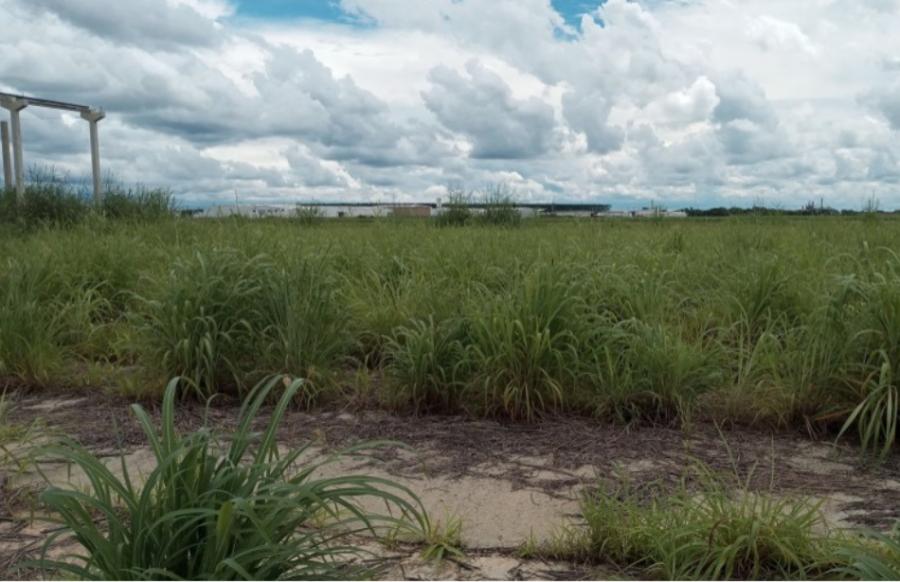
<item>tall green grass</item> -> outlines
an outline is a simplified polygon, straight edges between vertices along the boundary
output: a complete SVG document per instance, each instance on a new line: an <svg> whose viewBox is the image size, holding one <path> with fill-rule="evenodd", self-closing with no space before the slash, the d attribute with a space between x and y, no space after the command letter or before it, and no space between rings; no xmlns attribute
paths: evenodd
<svg viewBox="0 0 900 582"><path fill-rule="evenodd" d="M95 204L89 192L51 173L34 175L20 198L13 189L0 190L0 222L26 229L45 227L69 227L94 219L106 219L118 221L148 221L172 218L176 211L174 195L165 190L140 187L128 189L117 185L107 185L100 205Z"/></svg>
<svg viewBox="0 0 900 582"><path fill-rule="evenodd" d="M51 273L46 267L25 265L16 261L8 261L0 279L0 367L0 374L14 376L24 380L39 383L45 382L60 366L64 356L60 340L64 329L60 314L60 305L46 295L46 287L50 285Z"/></svg>
<svg viewBox="0 0 900 582"><path fill-rule="evenodd" d="M465 358L465 343L466 331L461 320L448 320L438 323L430 316L427 320L416 320L408 326L399 327L387 342L387 370L389 386L385 391L385 397L390 405L419 413L460 411L462 404L461 395L465 380L469 374L469 364Z"/></svg>
<svg viewBox="0 0 900 582"><path fill-rule="evenodd" d="M307 261L286 268L277 266L269 257L262 255L249 257L228 248L206 254L197 252L192 257L176 261L166 279L158 284L158 291L148 281L148 294L140 298L143 305L136 324L144 343L149 365L165 374L181 376L202 396L207 397L219 391L242 391L268 373L281 372L307 378L305 397L311 399L315 394L311 391L321 387L347 350L346 317L332 289L326 285L314 263Z"/></svg>
<svg viewBox="0 0 900 582"><path fill-rule="evenodd" d="M373 374L379 399L391 406L421 413L466 413L534 421L553 413L585 414L619 422L679 423L691 418L785 427L851 439L877 458L895 451L898 407L896 372L900 355L900 259L890 249L900 248L900 231L889 216L872 223L853 217L750 217L719 220L645 221L525 220L514 230L470 222L459 228L437 228L429 221L324 222L315 229L291 220L211 220L85 221L62 228L23 229L0 222L0 296L6 324L0 331L0 374L62 383L84 364L127 368L134 379L183 375L205 396L220 391L243 392L267 374L280 372L309 378L307 400L332 387L346 393L347 374Z"/></svg>

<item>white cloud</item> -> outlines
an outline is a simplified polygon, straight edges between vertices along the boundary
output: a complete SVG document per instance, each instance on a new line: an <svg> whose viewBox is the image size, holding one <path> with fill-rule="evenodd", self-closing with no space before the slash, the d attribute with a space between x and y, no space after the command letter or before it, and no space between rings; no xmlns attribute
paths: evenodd
<svg viewBox="0 0 900 582"><path fill-rule="evenodd" d="M465 137L471 143L471 157L509 159L536 157L546 153L554 147L555 123L554 112L551 106L537 98L515 99L508 84L496 74L488 70L478 61L469 61L464 75L444 66L435 67L429 75L432 86L423 96L426 107L435 114L444 127Z"/></svg>
<svg viewBox="0 0 900 582"><path fill-rule="evenodd" d="M601 199L627 205L654 199L688 205L764 199L787 207L823 195L829 204L853 206L875 194L885 207L900 206L900 91L896 76L900 51L900 3L896 0L786 0L673 2L609 0L582 18L579 29L568 26L547 0L436 0L424 2L342 0L341 7L368 26L237 19L230 0L139 0L106 4L90 0L0 0L5 22L0 48L0 88L104 106L110 113L101 130L104 166L126 180L167 185L191 202L232 201L236 189L243 200L434 198L452 181L474 187L493 181L506 181L524 198ZM27 159L78 175L88 168L84 125L53 112L28 110L24 118Z"/></svg>
<svg viewBox="0 0 900 582"><path fill-rule="evenodd" d="M767 51L800 51L812 56L818 54L818 49L809 38L796 23L784 21L770 16L763 15L755 18L748 24L747 31L749 38L761 48Z"/></svg>
<svg viewBox="0 0 900 582"><path fill-rule="evenodd" d="M700 76L688 87L670 93L654 101L646 108L646 112L650 119L664 124L668 123L683 125L707 121L721 101L716 92L716 87L706 76Z"/></svg>

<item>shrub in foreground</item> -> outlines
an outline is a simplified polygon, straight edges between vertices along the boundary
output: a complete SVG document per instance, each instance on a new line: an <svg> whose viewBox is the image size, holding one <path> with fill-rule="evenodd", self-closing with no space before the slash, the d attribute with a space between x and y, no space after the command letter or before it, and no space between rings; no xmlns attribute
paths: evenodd
<svg viewBox="0 0 900 582"><path fill-rule="evenodd" d="M423 531L427 523L412 492L388 480L365 476L315 477L316 471L329 460L304 464L305 447L281 454L275 437L285 412L302 384L298 379L285 387L278 376L256 387L242 409L233 435L219 435L207 426L185 436L176 432L174 414L177 379L170 382L164 397L160 431L155 428L147 412L138 405L132 406L155 456L156 465L143 482L123 462L121 479L89 451L73 443L45 449L41 454L69 462L84 472L90 483L86 491L49 486L40 499L57 516L61 527L46 540L44 557L35 564L57 575L87 579L166 579L205 580L346 579L373 576L376 571L359 563L365 552L354 546L350 536L362 532L382 534L404 530ZM79 551L59 559L47 559L46 552L58 537L71 534L79 544ZM262 434L252 429L259 410L277 389L284 390ZM378 500L387 513L375 514L360 508L362 499Z"/></svg>
<svg viewBox="0 0 900 582"><path fill-rule="evenodd" d="M639 491L622 482L612 487L601 487L586 494L582 502L583 528L566 530L545 552L560 557L574 558L593 563L610 563L620 568L635 571L643 578L674 579L802 579L825 575L833 564L833 539L827 535L818 504L804 499L793 499L755 492L742 488L727 488L711 477L703 476L698 490L690 490L684 483L674 491Z"/></svg>

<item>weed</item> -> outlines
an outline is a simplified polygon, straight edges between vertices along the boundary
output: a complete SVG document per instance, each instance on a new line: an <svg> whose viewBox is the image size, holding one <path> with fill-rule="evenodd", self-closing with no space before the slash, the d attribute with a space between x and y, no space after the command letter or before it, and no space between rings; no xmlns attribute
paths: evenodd
<svg viewBox="0 0 900 582"><path fill-rule="evenodd" d="M586 494L582 502L583 528L573 526L564 530L546 551L559 557L568 556L595 563L609 563L644 577L668 579L795 579L822 574L827 568L827 557L831 547L828 537L819 533L824 528L818 504L808 500L784 498L743 489L729 490L707 475L701 481L699 490L693 491L683 482L673 492L662 489L638 490L623 481L612 487L603 486Z"/></svg>
<svg viewBox="0 0 900 582"><path fill-rule="evenodd" d="M450 557L463 558L464 554L461 541L462 523L461 519L447 515L442 523L427 520L423 543L426 545L421 555L427 560L441 561Z"/></svg>
<svg viewBox="0 0 900 582"><path fill-rule="evenodd" d="M35 564L58 575L89 579L322 579L368 577L375 573L358 562L365 553L352 544L351 535L363 531L376 534L390 528L405 527L421 530L425 521L413 493L385 479L363 476L315 477L317 469L329 461L304 462L305 447L281 454L275 437L286 410L303 381L285 382L278 376L258 385L247 398L234 432L224 438L207 426L183 436L176 431L174 413L178 378L169 383L163 403L161 425L158 431L145 410L138 405L132 407L151 446L157 464L141 484L122 460L122 479L88 451L74 443L45 449L40 455L63 459L82 469L91 484L86 492L51 486L42 493L41 500L57 517L60 528L45 541L45 556ZM61 560L47 558L46 551L59 536L71 534L82 550ZM259 410L276 390L283 390L265 430L259 435L252 429ZM362 509L358 502L367 498L385 503L394 513L375 514Z"/></svg>

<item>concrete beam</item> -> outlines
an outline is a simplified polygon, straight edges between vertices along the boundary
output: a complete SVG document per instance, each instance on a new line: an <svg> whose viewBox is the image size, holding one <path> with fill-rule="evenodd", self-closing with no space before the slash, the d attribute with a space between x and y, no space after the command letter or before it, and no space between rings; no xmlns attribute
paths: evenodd
<svg viewBox="0 0 900 582"><path fill-rule="evenodd" d="M10 191L13 187L13 174L10 147L10 138L9 125L7 121L0 121L0 149L2 149L2 159L4 179L4 188Z"/></svg>
<svg viewBox="0 0 900 582"><path fill-rule="evenodd" d="M18 198L20 202L24 196L25 185L24 176L24 165L22 143L22 136L20 118L20 111L29 105L26 100L16 97L0 96L0 106L10 111L10 119L15 179L15 186Z"/></svg>
<svg viewBox="0 0 900 582"><path fill-rule="evenodd" d="M7 98L19 99L25 101L26 105L31 105L35 106L76 112L89 111L92 109L88 106L71 103L33 97L12 93L0 92L0 99Z"/></svg>
<svg viewBox="0 0 900 582"><path fill-rule="evenodd" d="M93 197L95 204L99 205L102 201L103 196L101 179L98 122L105 118L105 111L92 109L90 110L81 112L81 117L89 122L90 132L91 153L93 186Z"/></svg>

